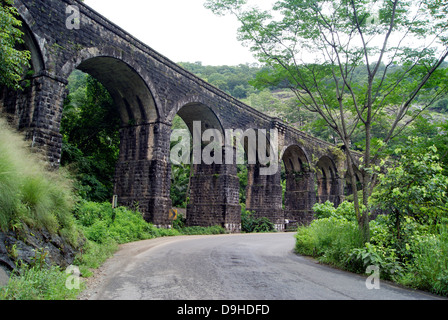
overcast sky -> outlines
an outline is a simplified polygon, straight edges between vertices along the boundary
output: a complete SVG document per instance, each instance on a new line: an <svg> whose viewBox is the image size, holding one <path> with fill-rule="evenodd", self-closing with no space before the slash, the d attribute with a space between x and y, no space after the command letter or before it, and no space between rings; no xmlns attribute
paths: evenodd
<svg viewBox="0 0 448 320"><path fill-rule="evenodd" d="M85 0L86 4L158 52L174 62L193 62L200 61L205 65L235 65L256 62L248 48L243 47L241 43L237 41L237 35L238 21L233 16L220 17L215 15L209 10L205 9L203 5L206 0ZM257 0L257 3L269 3L273 0Z"/></svg>

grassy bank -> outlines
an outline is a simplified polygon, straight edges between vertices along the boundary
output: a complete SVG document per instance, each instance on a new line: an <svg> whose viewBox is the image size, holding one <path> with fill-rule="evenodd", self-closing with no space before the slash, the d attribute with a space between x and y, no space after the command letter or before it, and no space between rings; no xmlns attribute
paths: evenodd
<svg viewBox="0 0 448 320"><path fill-rule="evenodd" d="M28 146L20 135L10 130L4 120L0 119L0 227L2 231L20 228L25 224L30 227L40 229L45 228L51 233L58 233L73 245L77 247L80 236L72 212L75 200L71 185L71 181L65 176L63 171L56 173L47 170L44 164L36 155L31 153Z"/></svg>
<svg viewBox="0 0 448 320"><path fill-rule="evenodd" d="M398 240L391 228L393 222L391 217L382 215L370 222L371 236L369 243L363 244L351 203L344 203L339 209L334 209L331 203L315 205L315 209L318 218L308 226L299 227L296 237L296 252L305 255L314 257L319 261L345 270L365 275L368 266L379 266L381 279L390 280L405 286L426 291L448 297L448 219L443 219L434 226L423 225L408 215L401 227L401 236Z"/></svg>
<svg viewBox="0 0 448 320"><path fill-rule="evenodd" d="M43 264L30 266L21 266L17 273L13 274L7 287L0 288L0 300L60 300L75 299L84 288L83 279L92 276L95 269L99 267L118 250L120 244L160 237L187 235L221 234L227 232L222 228L217 226L208 228L202 227L181 227L170 229L160 229L145 221L140 213L123 207L112 209L110 203L100 203L81 201L74 208L75 223L78 233L84 237L84 244L77 255L73 265L78 268L81 276L79 286L67 286L67 281L73 278L73 273L55 266L48 266Z"/></svg>

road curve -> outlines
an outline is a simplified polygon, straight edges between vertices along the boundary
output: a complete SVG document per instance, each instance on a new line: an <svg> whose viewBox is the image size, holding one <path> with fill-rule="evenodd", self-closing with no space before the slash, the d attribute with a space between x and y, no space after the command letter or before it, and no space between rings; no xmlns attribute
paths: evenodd
<svg viewBox="0 0 448 320"><path fill-rule="evenodd" d="M101 267L85 292L81 295L81 299L98 300L349 300L416 300L439 299L438 297L422 292L405 289L382 281L379 289L367 289L365 277L334 269L317 263L313 260L297 255L293 251L295 238L293 233L273 233L271 234L251 234L204 236L186 236L167 238L161 238L122 245L119 251Z"/></svg>

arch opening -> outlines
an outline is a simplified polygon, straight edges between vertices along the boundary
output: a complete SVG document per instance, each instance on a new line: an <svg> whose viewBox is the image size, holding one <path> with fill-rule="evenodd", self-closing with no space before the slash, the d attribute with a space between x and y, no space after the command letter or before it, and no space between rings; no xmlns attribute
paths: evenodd
<svg viewBox="0 0 448 320"><path fill-rule="evenodd" d="M229 165L225 163L226 154L224 130L219 119L211 108L201 103L188 103L179 110L173 120L171 136L171 183L170 194L174 206L181 206L178 210L184 214L184 223L189 226L197 226L208 227L218 225L232 232L236 232L240 230L241 223L240 219L241 209L239 205L239 183L236 166ZM183 132L174 132L178 130Z"/></svg>
<svg viewBox="0 0 448 320"><path fill-rule="evenodd" d="M341 201L339 192L340 182L336 167L332 159L327 156L322 156L319 160L316 165L317 195L317 199L319 203L324 203L328 201L332 202L337 208Z"/></svg>
<svg viewBox="0 0 448 320"><path fill-rule="evenodd" d="M61 133L63 137L61 165L72 168L81 184L83 195L87 199L97 201L110 201L115 194L124 195L123 190L129 191L127 183L125 188L121 187L117 191L117 168L122 161L144 159L148 157L148 146L149 124L157 121L158 117L153 96L141 77L134 69L124 62L115 58L100 56L84 60L73 70L68 79L68 97L65 101L61 124Z"/></svg>
<svg viewBox="0 0 448 320"><path fill-rule="evenodd" d="M315 201L314 180L314 175L310 168L309 160L304 151L299 145L292 145L287 148L283 154L282 159L282 176L283 198L283 207L285 212L286 228L294 228L298 225L308 224L312 219L312 207Z"/></svg>
<svg viewBox="0 0 448 320"><path fill-rule="evenodd" d="M353 194L354 189L352 183L352 177L349 171L347 169L344 180L344 195L350 198ZM362 177L360 172L354 168L355 177L357 190L359 191L362 190L362 183L361 181Z"/></svg>
<svg viewBox="0 0 448 320"><path fill-rule="evenodd" d="M33 88L33 78L38 77L45 68L41 51L33 34L26 22L21 19L22 25L18 28L23 34L22 39L24 43L16 43L15 48L21 51L29 51L31 56L29 63L29 66L25 67L22 72L21 90L17 90L11 89L5 86L0 86L0 112L6 116L7 122L19 129L27 127L34 120L27 116L23 116L29 113L29 100L31 99Z"/></svg>
<svg viewBox="0 0 448 320"><path fill-rule="evenodd" d="M121 116L122 126L131 125L139 125L156 122L158 118L158 115L154 99L149 89L139 74L123 61L110 57L101 56L88 59L80 63L77 67L80 71L89 74L99 81L107 89L119 111Z"/></svg>

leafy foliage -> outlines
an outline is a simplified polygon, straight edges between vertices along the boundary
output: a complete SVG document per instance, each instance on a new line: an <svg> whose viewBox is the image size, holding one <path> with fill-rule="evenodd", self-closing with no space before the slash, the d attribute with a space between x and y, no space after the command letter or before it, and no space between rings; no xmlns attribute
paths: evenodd
<svg viewBox="0 0 448 320"><path fill-rule="evenodd" d="M241 226L242 232L252 233L263 232L275 232L275 226L269 219L265 217L255 218L253 212L246 210L244 205L242 205L241 220Z"/></svg>
<svg viewBox="0 0 448 320"><path fill-rule="evenodd" d="M320 219L333 217L338 218L345 219L348 221L356 221L356 215L353 202L344 201L335 209L334 204L329 201L324 202L326 203L316 203L313 207L314 215L316 219Z"/></svg>
<svg viewBox="0 0 448 320"><path fill-rule="evenodd" d="M8 283L8 286L0 288L0 300L75 300L83 287L77 289L69 290L66 286L66 282L69 275L61 271L59 267L54 266L49 268L32 267L24 268L21 274L13 274Z"/></svg>
<svg viewBox="0 0 448 320"><path fill-rule="evenodd" d="M336 208L330 203L317 204L313 208L317 219L308 227L300 227L297 234L296 247L297 252L315 257L321 261L355 272L365 273L366 268L373 265L379 267L381 278L391 280L410 287L421 289L446 296L448 292L447 280L448 260L448 239L447 234L448 226L446 193L448 185L448 181L438 161L437 150L434 146L426 148L419 138L411 138L396 151L390 169L382 175L371 202L372 207L382 208L385 213L378 216L368 224L371 236L368 243L360 242L355 226L353 205L347 202Z"/></svg>
<svg viewBox="0 0 448 320"><path fill-rule="evenodd" d="M395 165L387 170L387 173L379 175L380 183L375 194L376 201L381 208L389 212L395 223L395 232L400 239L400 225L403 219L408 216L412 216L422 223L431 224L437 223L443 217L448 216L448 207L446 202L448 189L448 177L443 174L443 170L439 162L439 158L437 154L437 149L434 145L425 150L420 149L419 138L410 138L408 144L403 148L397 148L394 154L397 158Z"/></svg>
<svg viewBox="0 0 448 320"><path fill-rule="evenodd" d="M180 65L189 71L218 88L239 99L245 98L250 94L256 90L248 83L254 79L256 74L259 70L258 65L248 65L241 64L237 66L203 66L201 62L191 63L185 62L181 62Z"/></svg>
<svg viewBox="0 0 448 320"><path fill-rule="evenodd" d="M100 244L109 242L111 239L117 243L121 244L141 240L149 239L164 235L177 235L177 232L157 228L151 224L146 222L138 211L131 210L121 207L113 209L110 203L99 203L83 201L77 207L74 214L77 220L82 227L86 236L89 240Z"/></svg>
<svg viewBox="0 0 448 320"><path fill-rule="evenodd" d="M188 200L189 192L189 185L190 179L191 169L190 165L184 165L172 165L171 174L171 180L170 195L172 202L173 207L186 208Z"/></svg>
<svg viewBox="0 0 448 320"><path fill-rule="evenodd" d="M61 165L69 169L76 179L78 192L83 199L101 202L110 200L113 194L113 178L115 171L115 167L119 152L119 145L120 139L119 135L120 117L107 90L96 80L90 76L76 71L69 77L69 96L65 103L63 116L61 124L61 132L63 136L63 147L61 161Z"/></svg>
<svg viewBox="0 0 448 320"><path fill-rule="evenodd" d="M13 7L13 0L0 0L0 85L4 85L11 88L16 89L20 88L19 83L24 73L25 68L29 67L29 62L31 55L29 51L17 49L17 44L23 44L23 33L20 29L22 22L16 17L18 16L17 9Z"/></svg>
<svg viewBox="0 0 448 320"><path fill-rule="evenodd" d="M276 2L270 11L247 6L247 0L208 0L204 6L218 15L233 14L240 22L239 39L250 47L262 63L272 67L258 76L258 83L270 86L284 82L296 96L297 106L318 114L345 147L350 175L354 179L354 170L361 173L363 205L367 208L368 201L376 181L380 156L389 143L407 127L413 120L438 99L446 95L448 89L446 85L447 69L442 67L448 53L448 28L447 17L439 12L447 9L441 1L423 0L361 1L327 0L308 1L302 0L281 0ZM368 210L360 210L357 186L353 179L355 211L366 242L369 237ZM354 161L351 145L356 134L363 134L363 143L357 146L362 148L364 156L360 164ZM364 80L356 77L363 68Z"/></svg>
<svg viewBox="0 0 448 320"><path fill-rule="evenodd" d="M296 251L302 254L309 255L318 258L320 261L342 267L344 266L344 260L352 249L358 248L362 245L360 232L355 222L341 218L333 217L329 217L315 220L307 227L303 226L299 227L296 236Z"/></svg>

